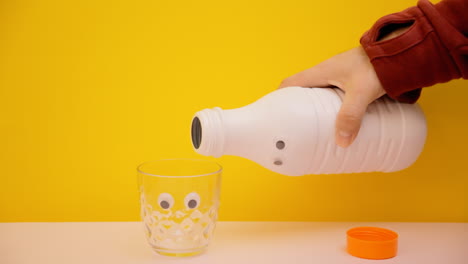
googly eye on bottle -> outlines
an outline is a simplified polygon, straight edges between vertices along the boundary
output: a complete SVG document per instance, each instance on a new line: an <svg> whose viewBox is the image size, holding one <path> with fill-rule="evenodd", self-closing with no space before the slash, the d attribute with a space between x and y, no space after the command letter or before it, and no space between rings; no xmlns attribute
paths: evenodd
<svg viewBox="0 0 468 264"><path fill-rule="evenodd" d="M166 210L170 209L173 205L174 203L174 199L172 195L168 193L161 193L158 198L158 203L161 208L165 210Z"/></svg>
<svg viewBox="0 0 468 264"><path fill-rule="evenodd" d="M200 202L200 198L199 194L195 192L190 192L192 193L187 194L184 200L184 203L187 209L195 209L199 206Z"/></svg>

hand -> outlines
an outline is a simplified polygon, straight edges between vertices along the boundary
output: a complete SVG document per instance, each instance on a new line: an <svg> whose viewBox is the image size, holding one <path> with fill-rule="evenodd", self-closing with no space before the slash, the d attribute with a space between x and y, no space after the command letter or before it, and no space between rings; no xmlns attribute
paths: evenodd
<svg viewBox="0 0 468 264"><path fill-rule="evenodd" d="M337 116L336 123L335 138L337 145L344 147L348 147L355 139L359 131L362 119L366 111L368 105L386 93L381 84L368 57L362 47L357 47L335 56L311 68L298 73L283 80L279 87L282 88L291 86L314 87L326 87L335 86L345 91L345 96L341 107Z"/></svg>

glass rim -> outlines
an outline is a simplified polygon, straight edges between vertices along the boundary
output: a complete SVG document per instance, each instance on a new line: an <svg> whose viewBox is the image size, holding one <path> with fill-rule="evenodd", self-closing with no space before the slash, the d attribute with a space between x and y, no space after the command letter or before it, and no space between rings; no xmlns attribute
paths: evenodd
<svg viewBox="0 0 468 264"><path fill-rule="evenodd" d="M199 177L208 176L216 174L222 172L223 168L218 162L210 160L203 159L189 158L173 158L171 159L160 159L152 160L144 162L137 166L137 172L145 175L157 177L174 178L182 178ZM160 162L161 161L188 161L205 162L213 164L217 166L218 170L208 173L192 175L184 175L176 176L166 175L162 175L151 173L145 172L140 168L143 166L147 164L156 162Z"/></svg>

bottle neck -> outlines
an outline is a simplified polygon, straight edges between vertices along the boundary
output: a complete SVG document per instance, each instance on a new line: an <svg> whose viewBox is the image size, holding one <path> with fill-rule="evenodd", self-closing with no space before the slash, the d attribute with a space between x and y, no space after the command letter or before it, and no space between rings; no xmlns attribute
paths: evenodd
<svg viewBox="0 0 468 264"><path fill-rule="evenodd" d="M223 109L217 107L212 109L205 109L200 111L196 113L192 121L191 134L192 140L192 144L196 152L203 155L210 156L219 157L223 155L224 151L225 139L222 114Z"/></svg>

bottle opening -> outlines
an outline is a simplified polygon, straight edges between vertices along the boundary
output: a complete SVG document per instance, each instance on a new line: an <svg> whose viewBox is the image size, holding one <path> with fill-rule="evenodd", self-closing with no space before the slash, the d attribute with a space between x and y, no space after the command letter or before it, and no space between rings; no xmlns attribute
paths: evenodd
<svg viewBox="0 0 468 264"><path fill-rule="evenodd" d="M198 149L200 147L202 138L202 129L200 121L198 117L195 117L192 122L191 133L192 142L195 149Z"/></svg>

